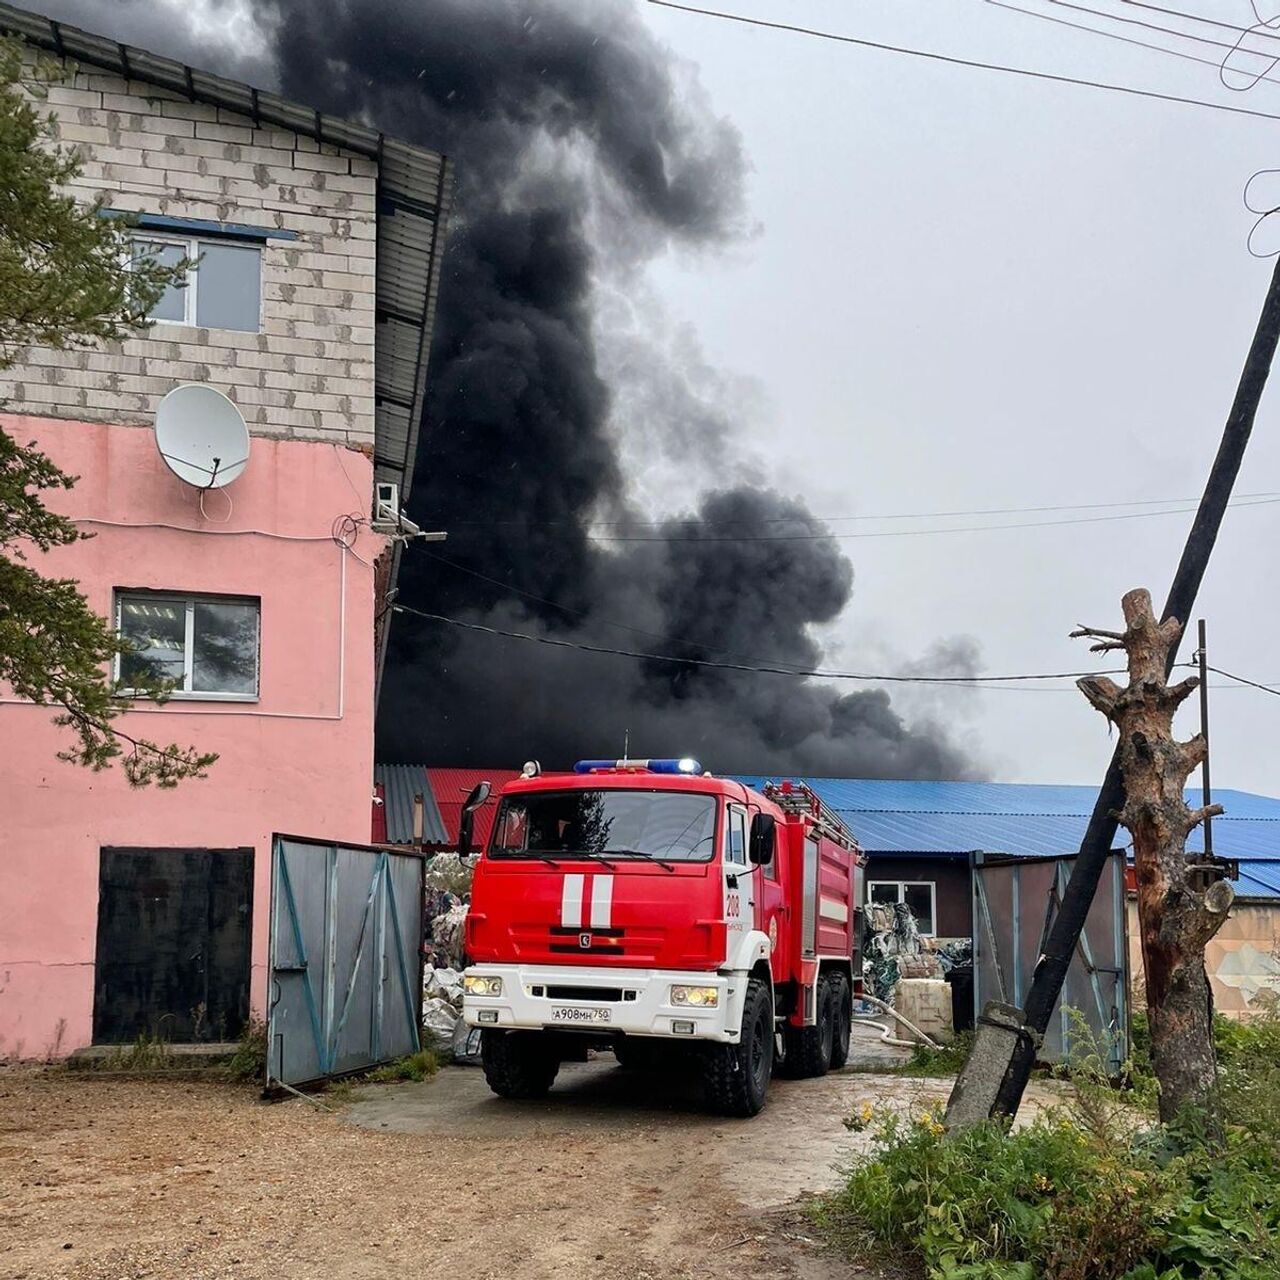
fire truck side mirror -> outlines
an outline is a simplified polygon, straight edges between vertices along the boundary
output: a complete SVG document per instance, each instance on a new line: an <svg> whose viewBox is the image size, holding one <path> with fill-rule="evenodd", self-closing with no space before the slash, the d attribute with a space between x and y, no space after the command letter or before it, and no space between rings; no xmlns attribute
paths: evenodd
<svg viewBox="0 0 1280 1280"><path fill-rule="evenodd" d="M757 812L752 819L749 841L749 861L755 865L767 865L773 860L775 845L775 818L771 815Z"/></svg>
<svg viewBox="0 0 1280 1280"><path fill-rule="evenodd" d="M460 817L457 852L460 857L467 857L472 851L472 839L474 824L474 812L488 800L491 792L491 784L487 781L481 781L473 789L464 803Z"/></svg>

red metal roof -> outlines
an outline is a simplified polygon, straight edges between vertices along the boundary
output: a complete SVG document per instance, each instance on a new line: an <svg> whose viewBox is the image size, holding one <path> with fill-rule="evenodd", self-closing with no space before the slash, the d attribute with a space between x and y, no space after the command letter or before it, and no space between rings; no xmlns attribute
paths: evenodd
<svg viewBox="0 0 1280 1280"><path fill-rule="evenodd" d="M477 848L483 847L488 841L496 811L496 796L502 785L520 776L519 771L508 769L428 768L426 774L450 843L456 843L462 806L472 789L482 780L490 781L494 789L494 796L475 813L473 841Z"/></svg>

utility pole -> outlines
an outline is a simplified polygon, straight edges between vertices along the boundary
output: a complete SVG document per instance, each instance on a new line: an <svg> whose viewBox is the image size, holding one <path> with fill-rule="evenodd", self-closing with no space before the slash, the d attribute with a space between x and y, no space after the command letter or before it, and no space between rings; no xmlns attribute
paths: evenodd
<svg viewBox="0 0 1280 1280"><path fill-rule="evenodd" d="M1198 648L1196 658L1198 662L1200 683L1199 688L1201 725L1200 733L1205 745L1205 752L1202 764L1202 806L1207 808L1212 803L1210 771L1209 712L1206 630L1206 621L1202 617L1198 623ZM1207 816L1203 823L1203 835L1205 862L1211 862L1213 858L1212 816Z"/></svg>
<svg viewBox="0 0 1280 1280"><path fill-rule="evenodd" d="M948 1101L947 1122L952 1127L963 1127L992 1116L1015 1116L1036 1059L1038 1048L1062 989L1100 879L1115 838L1118 813L1124 804L1125 786L1117 746L1105 776L1059 908L1034 971L1024 1009L993 1003L980 1015L974 1046ZM1188 621L1243 458L1280 336L1280 262L1278 258L1212 468L1160 619ZM1166 675L1176 663L1177 644L1169 648Z"/></svg>

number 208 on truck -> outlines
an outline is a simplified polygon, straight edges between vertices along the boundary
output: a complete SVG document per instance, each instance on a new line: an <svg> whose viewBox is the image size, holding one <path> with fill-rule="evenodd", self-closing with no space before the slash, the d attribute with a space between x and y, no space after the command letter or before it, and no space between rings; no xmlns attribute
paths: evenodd
<svg viewBox="0 0 1280 1280"><path fill-rule="evenodd" d="M545 774L533 763L499 795L490 839L476 866L465 937L464 1014L467 1025L481 1029L483 1068L491 1090L506 1098L537 1098L549 1091L563 1061L584 1061L590 1048L611 1050L623 1066L698 1073L710 1108L744 1118L762 1109L771 1075L818 1076L848 1060L854 996L862 991L859 946L864 856L846 826L803 784L767 783L760 791L703 772L696 760L582 761L571 774ZM465 811L459 846L469 851L472 813L484 795L473 795Z"/></svg>

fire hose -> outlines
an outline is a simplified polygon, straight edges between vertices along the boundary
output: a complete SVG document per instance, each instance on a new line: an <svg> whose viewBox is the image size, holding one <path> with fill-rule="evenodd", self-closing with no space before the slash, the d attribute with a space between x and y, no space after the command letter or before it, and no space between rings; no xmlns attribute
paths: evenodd
<svg viewBox="0 0 1280 1280"><path fill-rule="evenodd" d="M885 1002L864 993L861 998L862 1002L873 1006L883 1011L907 1027L923 1044L937 1051L941 1046L891 1006ZM915 1042L890 1037L891 1029L878 1022L873 1021L866 1016L854 1014L857 1020L864 1021L882 1032L881 1039L884 1043L896 1046L914 1048Z"/></svg>

